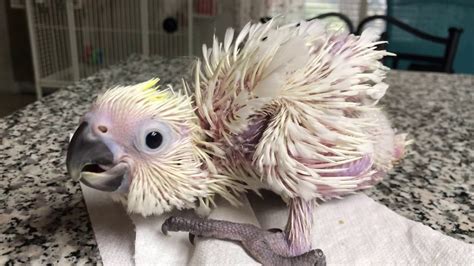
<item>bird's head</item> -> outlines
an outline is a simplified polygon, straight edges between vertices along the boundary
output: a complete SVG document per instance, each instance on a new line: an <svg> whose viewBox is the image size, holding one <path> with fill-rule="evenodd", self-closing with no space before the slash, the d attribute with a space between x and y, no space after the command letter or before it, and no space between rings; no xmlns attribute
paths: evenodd
<svg viewBox="0 0 474 266"><path fill-rule="evenodd" d="M131 86L115 87L100 95L82 119L70 142L67 154L67 168L71 176L89 187L122 195L126 202L129 211L145 215L158 214L176 208L180 209L194 207L198 198L205 197L208 192L205 183L207 174L203 168L202 151L197 145L202 136L192 104L191 98L183 93L176 93L170 89L158 90L156 79Z"/></svg>

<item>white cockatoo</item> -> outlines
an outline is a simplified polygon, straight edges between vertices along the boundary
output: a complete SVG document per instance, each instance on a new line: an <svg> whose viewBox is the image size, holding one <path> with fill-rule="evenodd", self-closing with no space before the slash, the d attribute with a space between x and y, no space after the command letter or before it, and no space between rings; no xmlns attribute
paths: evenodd
<svg viewBox="0 0 474 266"><path fill-rule="evenodd" d="M186 92L178 92L156 86L158 80L152 80L131 86L117 86L100 95L82 120L70 143L67 157L67 166L71 176L96 189L107 191L123 201L129 212L145 215L157 215L176 209L194 208L202 211L214 206L213 196L220 195L235 205L239 204L238 195L247 191L271 190L288 203L289 213L286 229L267 231L251 225L201 218L170 217L162 226L162 231L188 231L194 235L239 241L252 257L263 264L324 264L325 258L319 249L312 250L310 234L313 223L313 213L318 201L336 198L373 186L404 156L405 135L395 133L386 117L377 104L389 86L383 82L388 69L380 61L388 52L376 49L378 36L370 31L365 31L359 36L331 30L319 20L279 26L277 18L265 23L247 24L236 37L233 29L228 29L222 43L216 37L211 48L203 47L203 59L197 61L194 82L184 84Z"/></svg>

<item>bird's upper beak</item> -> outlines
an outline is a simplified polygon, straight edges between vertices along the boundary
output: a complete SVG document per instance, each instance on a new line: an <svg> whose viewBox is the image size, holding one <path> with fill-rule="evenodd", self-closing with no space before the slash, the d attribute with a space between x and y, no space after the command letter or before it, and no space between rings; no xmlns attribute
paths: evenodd
<svg viewBox="0 0 474 266"><path fill-rule="evenodd" d="M83 122L76 131L73 136L68 147L66 164L69 173L74 180L79 180L86 185L93 188L104 191L116 191L126 182L128 171L128 166L124 163L120 163L114 164L114 155L106 144L99 138L93 135L87 122Z"/></svg>

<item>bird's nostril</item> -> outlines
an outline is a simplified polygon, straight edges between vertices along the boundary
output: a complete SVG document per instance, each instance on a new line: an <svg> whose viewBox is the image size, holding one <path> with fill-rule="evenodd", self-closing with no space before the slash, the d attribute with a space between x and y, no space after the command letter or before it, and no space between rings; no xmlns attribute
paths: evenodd
<svg viewBox="0 0 474 266"><path fill-rule="evenodd" d="M106 126L101 125L99 126L98 127L99 131L103 133L106 133L108 130Z"/></svg>

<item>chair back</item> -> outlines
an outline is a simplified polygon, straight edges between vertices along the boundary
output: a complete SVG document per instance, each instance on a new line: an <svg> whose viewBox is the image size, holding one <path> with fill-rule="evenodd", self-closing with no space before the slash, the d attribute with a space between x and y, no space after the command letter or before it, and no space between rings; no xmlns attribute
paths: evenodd
<svg viewBox="0 0 474 266"><path fill-rule="evenodd" d="M399 60L406 60L412 62L408 68L412 70L454 73L453 66L461 34L464 30L453 27L449 27L447 37L436 36L411 26L404 22L393 17L384 15L377 15L364 18L357 27L356 34L360 34L370 22L377 20L384 20L387 24L387 31L383 34L381 39L389 42L388 47L383 47L388 50L397 54L397 56L392 59L392 68L399 68ZM391 49L390 43L392 38L393 30L389 31L389 29L393 29L393 26L407 33L420 39L441 45L444 49L439 55L435 56L427 54L409 52L416 50L416 42L409 41L408 43L412 45L411 50L409 46L405 48L406 52L395 49ZM425 64L421 64L418 62L425 62ZM409 40L409 38L404 38Z"/></svg>
<svg viewBox="0 0 474 266"><path fill-rule="evenodd" d="M472 47L474 47L474 0L386 0L386 15L396 18L408 24L413 27L436 36L448 36L448 30L450 27L463 29L459 43L457 47L456 56L452 66L456 73L474 73L474 53L472 53ZM393 25L389 24L386 30L390 40L389 47L393 50L401 52L406 52L436 56L444 53L445 46L419 39L414 39L402 30ZM400 66L403 67L403 61Z"/></svg>

